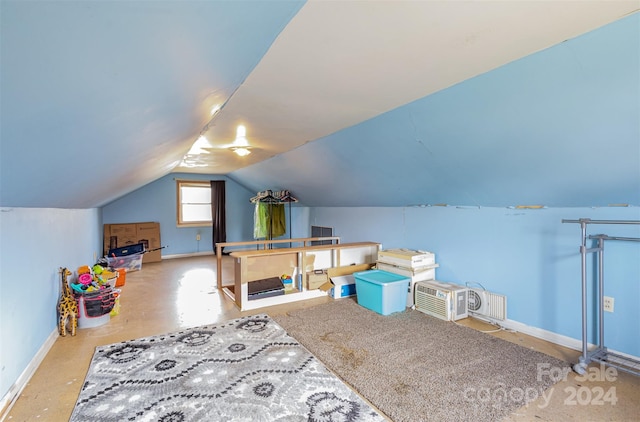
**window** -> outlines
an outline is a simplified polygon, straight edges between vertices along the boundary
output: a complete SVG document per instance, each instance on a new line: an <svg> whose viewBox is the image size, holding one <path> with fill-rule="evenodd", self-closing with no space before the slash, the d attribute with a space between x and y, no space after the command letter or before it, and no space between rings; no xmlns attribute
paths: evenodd
<svg viewBox="0 0 640 422"><path fill-rule="evenodd" d="M212 224L211 203L211 185L209 181L197 181L177 180L177 226L204 226Z"/></svg>

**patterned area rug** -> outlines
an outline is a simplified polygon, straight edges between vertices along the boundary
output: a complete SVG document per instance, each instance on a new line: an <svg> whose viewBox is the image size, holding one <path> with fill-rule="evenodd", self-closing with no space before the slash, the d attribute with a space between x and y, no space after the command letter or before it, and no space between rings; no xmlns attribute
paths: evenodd
<svg viewBox="0 0 640 422"><path fill-rule="evenodd" d="M98 421L157 421L168 422L193 421L385 421L383 417L336 377L320 362L267 315L257 315L237 319L220 324L195 328L165 335L138 339L97 348L70 421L75 422Z"/></svg>

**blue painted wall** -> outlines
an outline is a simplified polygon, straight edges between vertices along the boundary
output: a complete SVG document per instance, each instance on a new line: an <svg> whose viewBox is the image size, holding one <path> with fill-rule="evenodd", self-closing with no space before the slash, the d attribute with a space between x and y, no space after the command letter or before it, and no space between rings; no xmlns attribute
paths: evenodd
<svg viewBox="0 0 640 422"><path fill-rule="evenodd" d="M190 253L212 251L212 227L177 227L177 216L176 179L189 180L225 180L226 195L227 241L239 241L251 238L253 228L252 211L249 199L256 194L247 190L225 176L176 173L165 176L145 186L106 205L102 209L103 224L131 223L136 222L159 222L161 231L161 244L167 247L162 250L162 255L186 254ZM201 241L196 240L196 233L201 233Z"/></svg>
<svg viewBox="0 0 640 422"><path fill-rule="evenodd" d="M640 220L640 208L563 208L532 210L521 210L505 208L450 207L358 208L317 207L310 211L310 224L332 226L343 242L368 240L382 242L383 248L409 248L433 251L440 266L436 271L437 279L461 284L480 283L487 289L508 296L508 319L576 339L581 339L581 264L579 250L581 240L579 224L561 224L562 219ZM605 315L606 345L612 349L640 357L640 274L640 243L609 241L605 246L605 294L615 298L615 313ZM640 225L596 225L588 227L590 234L604 233L615 236L640 238ZM590 341L595 341L592 328ZM590 327L597 327L592 319Z"/></svg>
<svg viewBox="0 0 640 422"><path fill-rule="evenodd" d="M226 180L226 196L227 242L253 240L254 206L249 201L258 192L252 192L225 176L178 173L168 175L149 184L104 206L102 210L103 224L131 223L136 222L159 222L161 231L161 244L167 247L161 251L162 255L181 255L202 252L212 252L212 227L177 227L176 179L189 180ZM294 203L291 208L291 220L289 216L289 207L285 206L288 231L282 239L289 238L290 232L293 237L305 237L309 234L307 209ZM199 232L202 239L198 242L195 237Z"/></svg>
<svg viewBox="0 0 640 422"><path fill-rule="evenodd" d="M385 248L402 247L435 251L439 263L438 278L463 284L478 282L490 290L507 295L509 303L509 319L531 326L576 339L581 339L579 228L578 224L562 224L561 220L583 218L640 220L640 208L555 208L532 210L492 207L307 207L295 204L292 208L292 237L308 237L311 224L332 227L343 242L368 240L381 242ZM181 174L163 178L142 188L103 209L104 222L161 221L163 244L171 245L162 254L186 254L211 250L210 229L175 228L175 178L210 180L214 176ZM608 346L616 350L640 356L640 310L633 304L640 299L640 243L622 242L607 242L606 293L616 299L616 313L606 315ZM253 231L253 207L248 200L256 194L231 181L227 181L229 241L251 240ZM640 237L640 226L590 226L590 234L604 232L610 235ZM199 246L195 239L196 230L202 231L203 238ZM595 333L595 319L590 332Z"/></svg>
<svg viewBox="0 0 640 422"><path fill-rule="evenodd" d="M0 208L0 304L0 397L4 396L38 352L47 339L57 328L57 304L61 285L58 271L60 267L66 267L74 271L77 267L94 263L94 251L101 249L100 213L99 209L78 210L56 209Z"/></svg>

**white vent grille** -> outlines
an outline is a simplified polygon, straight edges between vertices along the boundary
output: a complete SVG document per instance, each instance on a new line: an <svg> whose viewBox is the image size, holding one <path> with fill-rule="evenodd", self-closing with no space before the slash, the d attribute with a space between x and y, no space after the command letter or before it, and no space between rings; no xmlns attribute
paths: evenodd
<svg viewBox="0 0 640 422"><path fill-rule="evenodd" d="M416 283L415 305L416 309L428 314L444 320L448 320L448 302L446 298L442 297L437 297L438 293L437 290L423 285L419 283Z"/></svg>
<svg viewBox="0 0 640 422"><path fill-rule="evenodd" d="M483 289L469 288L468 311L473 314L487 317L498 320L505 320L507 313L507 300L506 296L493 293Z"/></svg>
<svg viewBox="0 0 640 422"><path fill-rule="evenodd" d="M500 320L506 320L506 296L498 295L493 293L489 293L489 317Z"/></svg>

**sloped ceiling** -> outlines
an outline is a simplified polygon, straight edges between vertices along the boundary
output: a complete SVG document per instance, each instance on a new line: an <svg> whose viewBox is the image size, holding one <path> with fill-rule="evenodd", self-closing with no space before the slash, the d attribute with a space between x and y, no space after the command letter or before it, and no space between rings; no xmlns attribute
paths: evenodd
<svg viewBox="0 0 640 422"><path fill-rule="evenodd" d="M274 40L303 4L299 1L62 1L4 1L0 2L2 71L1 78L1 134L0 201L1 206L84 208L100 206L169 173L181 160L210 118L211 107L228 100L268 50Z"/></svg>
<svg viewBox="0 0 640 422"><path fill-rule="evenodd" d="M171 172L226 174L252 190L291 189L306 206L397 206L438 204L493 206L540 204L548 206L596 206L618 203L640 204L640 25L638 1L549 2L545 1L485 2L480 1L210 2L25 2L1 1L1 83L0 206L85 208L100 206ZM245 124L253 154L240 158L228 150L238 124ZM196 138L206 136L208 153L183 160Z"/></svg>

